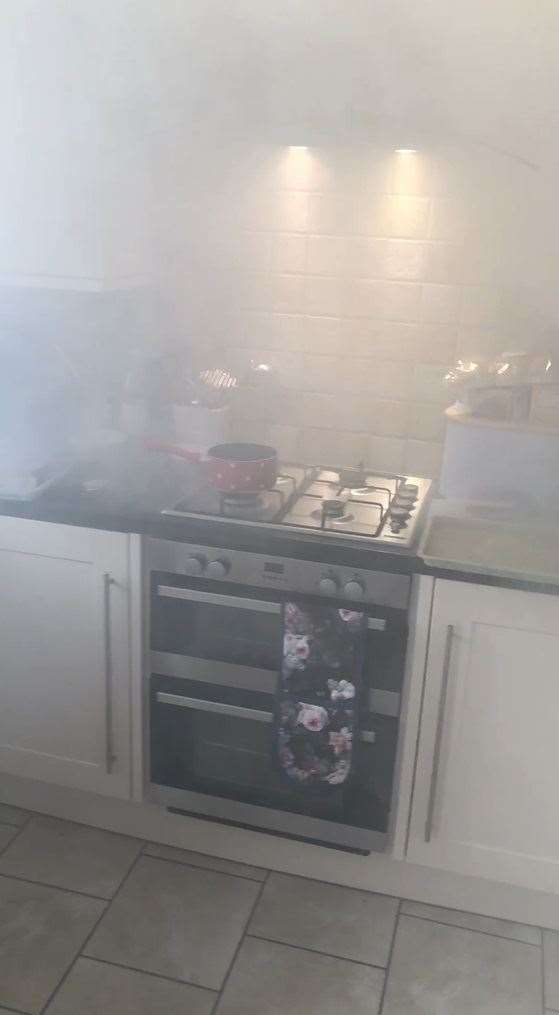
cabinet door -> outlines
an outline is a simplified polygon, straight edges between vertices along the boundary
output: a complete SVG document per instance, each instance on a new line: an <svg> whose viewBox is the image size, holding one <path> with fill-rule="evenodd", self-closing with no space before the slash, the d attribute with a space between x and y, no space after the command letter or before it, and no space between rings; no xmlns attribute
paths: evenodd
<svg viewBox="0 0 559 1015"><path fill-rule="evenodd" d="M407 857L415 862L559 892L559 597L446 581L436 581Z"/></svg>
<svg viewBox="0 0 559 1015"><path fill-rule="evenodd" d="M129 694L130 678L128 604L128 539L125 535L4 517L0 521L0 771L117 796L130 795Z"/></svg>

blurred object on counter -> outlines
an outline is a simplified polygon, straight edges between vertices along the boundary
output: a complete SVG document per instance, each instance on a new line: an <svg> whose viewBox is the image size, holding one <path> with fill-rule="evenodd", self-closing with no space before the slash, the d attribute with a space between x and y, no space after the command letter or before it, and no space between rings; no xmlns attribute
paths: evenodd
<svg viewBox="0 0 559 1015"><path fill-rule="evenodd" d="M82 475L82 486L86 492L97 492L106 488L114 489L121 484L127 462L129 438L127 434L121 431L107 428L85 432L74 440L72 444Z"/></svg>
<svg viewBox="0 0 559 1015"><path fill-rule="evenodd" d="M559 504L559 429L544 428L525 421L498 420L479 417L471 413L463 413L456 405L445 412L447 422L443 460L440 479L440 491L443 496L471 500L510 501L519 506L558 508Z"/></svg>
<svg viewBox="0 0 559 1015"><path fill-rule="evenodd" d="M238 387L238 379L232 372L221 366L210 366L194 373L188 368L178 369L174 384L172 411L174 439L180 443L187 444L197 450L204 451L215 444L227 441L230 435L231 417L231 401Z"/></svg>
<svg viewBox="0 0 559 1015"><path fill-rule="evenodd" d="M553 374L551 358L545 355L522 352L506 352L493 361L460 361L445 375L445 384L455 397L455 409L466 415L493 420L515 422L530 421L553 424L559 423L559 411L554 417L553 398L549 393ZM546 395L541 394L542 389L546 390ZM534 411L534 397L537 406Z"/></svg>
<svg viewBox="0 0 559 1015"><path fill-rule="evenodd" d="M550 357L539 357L539 362L532 367L532 394L530 414L530 422L536 425L555 427L559 427L559 371L555 360Z"/></svg>
<svg viewBox="0 0 559 1015"><path fill-rule="evenodd" d="M217 408L212 408L199 404L184 404L174 403L172 407L174 426L174 437L179 443L186 444L198 450L203 451L216 444L225 442L229 439L231 423L231 407L227 405Z"/></svg>
<svg viewBox="0 0 559 1015"><path fill-rule="evenodd" d="M120 424L124 431L133 436L146 436L151 435L172 436L172 413L171 408L176 377L176 363L172 357L139 353L128 373L125 382L121 410Z"/></svg>
<svg viewBox="0 0 559 1015"><path fill-rule="evenodd" d="M30 499L40 493L59 478L69 466L70 440L78 425L80 399L78 382L71 366L58 347L29 339L24 342L3 334L0 338L0 496L6 498L19 498Z"/></svg>

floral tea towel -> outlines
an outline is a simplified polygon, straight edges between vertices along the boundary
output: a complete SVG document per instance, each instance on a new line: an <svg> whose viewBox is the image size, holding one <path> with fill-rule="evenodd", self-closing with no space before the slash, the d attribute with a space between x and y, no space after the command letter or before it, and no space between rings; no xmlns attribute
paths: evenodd
<svg viewBox="0 0 559 1015"><path fill-rule="evenodd" d="M354 744L358 731L358 706L360 697L366 627L366 616L361 612L320 605L299 605L292 601L284 604L283 623L283 655L279 681L274 742L280 768L290 781L302 787L326 790L343 785L351 775Z"/></svg>

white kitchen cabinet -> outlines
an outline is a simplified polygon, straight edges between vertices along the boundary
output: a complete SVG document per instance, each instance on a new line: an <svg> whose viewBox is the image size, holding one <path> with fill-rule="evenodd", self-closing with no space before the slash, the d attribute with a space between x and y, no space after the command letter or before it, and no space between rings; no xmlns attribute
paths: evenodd
<svg viewBox="0 0 559 1015"><path fill-rule="evenodd" d="M128 535L12 518L0 518L0 785L2 772L119 797L130 796L130 680Z"/></svg>
<svg viewBox="0 0 559 1015"><path fill-rule="evenodd" d="M417 863L559 892L559 597L443 580L436 582L426 672L407 859Z"/></svg>

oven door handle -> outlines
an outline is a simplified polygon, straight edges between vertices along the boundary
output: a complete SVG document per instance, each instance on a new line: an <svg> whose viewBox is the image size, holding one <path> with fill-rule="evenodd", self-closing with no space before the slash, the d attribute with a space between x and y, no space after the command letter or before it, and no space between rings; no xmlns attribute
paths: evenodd
<svg viewBox="0 0 559 1015"><path fill-rule="evenodd" d="M157 585L157 595L161 597L178 599L206 604L250 610L257 612L279 615L281 611L281 603L251 598L214 593L180 587L164 585ZM381 618L367 617L367 627L372 630L385 631L387 624L386 618Z"/></svg>
<svg viewBox="0 0 559 1015"><path fill-rule="evenodd" d="M221 702L213 701L158 691L156 695L156 701L160 704L164 704L216 714L223 715L239 719L245 719L265 723L273 723L273 712L234 705ZM376 740L375 732L371 730L361 730L360 738L363 742L372 743Z"/></svg>

